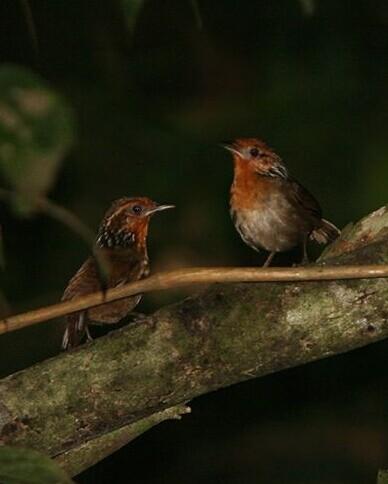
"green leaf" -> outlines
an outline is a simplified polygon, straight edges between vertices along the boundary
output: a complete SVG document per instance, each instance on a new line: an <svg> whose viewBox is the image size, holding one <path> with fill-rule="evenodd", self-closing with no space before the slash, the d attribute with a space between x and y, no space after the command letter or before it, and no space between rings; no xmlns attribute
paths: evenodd
<svg viewBox="0 0 388 484"><path fill-rule="evenodd" d="M137 18L145 0L121 0L124 13L128 27L131 33L133 33L136 25Z"/></svg>
<svg viewBox="0 0 388 484"><path fill-rule="evenodd" d="M388 484L388 470L379 470L377 480L377 484Z"/></svg>
<svg viewBox="0 0 388 484"><path fill-rule="evenodd" d="M311 15L314 13L315 9L315 0L299 0L300 3L303 11L306 15Z"/></svg>
<svg viewBox="0 0 388 484"><path fill-rule="evenodd" d="M3 484L70 484L73 482L56 463L46 456L34 450L4 446L0 448L0 482Z"/></svg>
<svg viewBox="0 0 388 484"><path fill-rule="evenodd" d="M13 65L6 65L0 66L0 172L13 190L23 197L25 208L29 206L34 197L45 195L54 182L59 168L73 141L74 135L74 125L72 113L62 98L46 85L44 81L27 69Z"/></svg>

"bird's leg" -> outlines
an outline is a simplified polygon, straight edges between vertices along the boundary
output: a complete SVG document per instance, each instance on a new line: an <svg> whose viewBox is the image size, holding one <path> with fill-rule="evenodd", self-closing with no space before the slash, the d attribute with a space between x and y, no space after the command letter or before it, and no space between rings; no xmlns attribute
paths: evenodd
<svg viewBox="0 0 388 484"><path fill-rule="evenodd" d="M88 324L86 324L85 327L85 335L86 333L87 342L89 342L93 341L93 337L92 337L90 332L89 329Z"/></svg>
<svg viewBox="0 0 388 484"><path fill-rule="evenodd" d="M301 264L304 265L308 264L309 263L309 259L307 251L307 243L308 237L306 234L303 240L303 255Z"/></svg>
<svg viewBox="0 0 388 484"><path fill-rule="evenodd" d="M272 251L274 252L270 252L269 256L267 258L262 267L269 267L276 253L276 252Z"/></svg>

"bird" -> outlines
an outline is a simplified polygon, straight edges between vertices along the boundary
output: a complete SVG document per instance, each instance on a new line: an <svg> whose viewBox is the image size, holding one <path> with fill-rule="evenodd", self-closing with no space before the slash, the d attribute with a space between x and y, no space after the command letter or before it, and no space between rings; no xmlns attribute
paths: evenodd
<svg viewBox="0 0 388 484"><path fill-rule="evenodd" d="M70 280L62 296L62 301L67 301L97 291L119 286L129 282L141 279L149 275L149 260L147 250L147 243L148 229L151 216L158 212L175 207L171 205L161 205L146 197L123 197L114 201L104 216L97 233L92 255L87 259L76 273ZM92 340L88 326L90 324L112 324L117 323L133 311L141 299L141 295L136 295L124 299L108 303L67 316L67 325L62 341L62 349L67 350L79 345L85 338ZM106 282L106 288L103 287L100 268L97 260L102 262L107 271Z"/></svg>
<svg viewBox="0 0 388 484"><path fill-rule="evenodd" d="M256 251L263 249L270 252L263 266L268 267L277 253L288 251L300 245L303 249L303 256L302 263L308 263L307 242L309 238L321 244L326 244L336 239L340 234L340 230L333 224L322 217L321 207L313 195L289 174L288 170L280 157L262 140L255 138L241 138L231 142L222 143L222 146L232 153L234 164L234 176L230 192L230 209L231 217L237 231L245 243Z"/></svg>

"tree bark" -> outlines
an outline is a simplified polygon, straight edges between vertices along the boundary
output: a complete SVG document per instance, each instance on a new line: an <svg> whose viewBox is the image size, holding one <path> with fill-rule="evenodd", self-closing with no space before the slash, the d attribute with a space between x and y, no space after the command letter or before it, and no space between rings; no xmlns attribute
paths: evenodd
<svg viewBox="0 0 388 484"><path fill-rule="evenodd" d="M183 414L190 413L191 408L183 405L166 409L156 413L113 431L87 441L79 446L62 453L56 457L57 463L63 467L69 474L73 476L80 473L122 447L156 425L166 420L175 419L179 420Z"/></svg>
<svg viewBox="0 0 388 484"><path fill-rule="evenodd" d="M83 347L43 362L0 381L0 442L39 449L56 458L73 474L98 461L153 424L185 411L166 409L186 402L199 395L242 381L360 347L388 336L388 283L386 279L320 282L217 284L176 304L161 309L148 318L151 324L135 323ZM388 207L384 207L352 226L347 227L340 238L324 252L318 263L330 265L388 263Z"/></svg>

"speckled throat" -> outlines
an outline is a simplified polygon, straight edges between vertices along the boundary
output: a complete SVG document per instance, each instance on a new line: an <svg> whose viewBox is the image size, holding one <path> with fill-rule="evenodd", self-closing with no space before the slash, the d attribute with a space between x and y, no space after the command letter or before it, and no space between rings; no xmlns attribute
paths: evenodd
<svg viewBox="0 0 388 484"><path fill-rule="evenodd" d="M97 237L96 242L96 246L100 248L128 248L134 245L136 240L135 233L127 230L123 228L119 230L110 230L107 226L102 226L99 231Z"/></svg>

